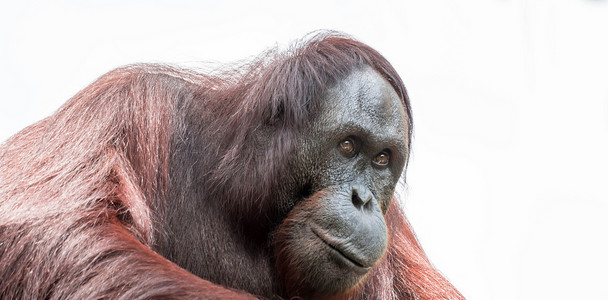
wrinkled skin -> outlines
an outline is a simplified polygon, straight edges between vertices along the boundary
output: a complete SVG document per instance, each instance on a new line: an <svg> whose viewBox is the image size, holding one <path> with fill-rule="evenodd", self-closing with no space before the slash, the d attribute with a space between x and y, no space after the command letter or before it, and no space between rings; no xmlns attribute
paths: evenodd
<svg viewBox="0 0 608 300"><path fill-rule="evenodd" d="M383 257L388 243L388 235L384 216L393 196L394 190L407 160L407 117L401 101L391 85L371 68L367 67L355 71L327 91L320 102L319 112L304 131L293 168L298 186L305 187L305 196L295 204L279 228L274 249L283 249L275 254L278 271L289 296L295 295L318 298L348 291L364 279L369 270Z"/></svg>

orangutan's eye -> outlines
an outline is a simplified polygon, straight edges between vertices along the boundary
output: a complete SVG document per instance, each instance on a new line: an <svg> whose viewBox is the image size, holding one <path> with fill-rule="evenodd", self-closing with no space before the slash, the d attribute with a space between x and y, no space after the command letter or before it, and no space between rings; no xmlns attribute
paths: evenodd
<svg viewBox="0 0 608 300"><path fill-rule="evenodd" d="M350 158L354 157L357 153L355 142L352 138L349 137L339 143L338 147L341 153L346 157Z"/></svg>
<svg viewBox="0 0 608 300"><path fill-rule="evenodd" d="M375 158L374 156L373 162L376 166L381 167L387 167L390 161L390 154L386 150L379 153Z"/></svg>

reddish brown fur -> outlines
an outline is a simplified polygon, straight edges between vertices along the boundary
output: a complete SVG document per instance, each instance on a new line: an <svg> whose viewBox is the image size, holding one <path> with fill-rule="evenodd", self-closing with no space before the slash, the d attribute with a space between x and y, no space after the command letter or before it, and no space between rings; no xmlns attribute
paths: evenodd
<svg viewBox="0 0 608 300"><path fill-rule="evenodd" d="M175 68L155 65L130 66L110 72L72 98L54 115L25 129L0 146L0 298L84 299L215 298L220 299L248 297L194 276L151 250L164 233L162 212L171 208L173 191L181 191L181 186L171 187L170 168L175 164L171 144L200 135L206 139L198 145L209 159L199 163L207 167L194 179L208 184L204 199L222 198L227 203L225 213L270 219L279 217L272 193L287 167L282 158L290 156L296 136L315 110L315 100L328 85L347 75L350 70L364 64L370 65L389 81L401 97L410 117L409 104L403 83L388 62L368 46L342 36L324 34L288 53L269 52L242 68L213 75L205 75ZM429 263L397 204L394 200L386 215L391 241L385 257L360 286L337 298L370 299L459 299L463 298ZM257 127L270 122L280 129L272 133L262 154L245 149ZM196 114L205 121L204 128L187 127ZM270 225L261 225L260 230L271 230Z"/></svg>
<svg viewBox="0 0 608 300"><path fill-rule="evenodd" d="M167 172L170 105L179 92L173 87L165 85L163 79L170 75L156 75L157 71L172 74L170 69L149 66L120 69L104 76L93 85L79 93L54 115L24 130L2 145L0 159L0 217L0 299L84 299L109 298L132 299L165 298L200 298L204 292L220 299L236 294L194 276L153 252L148 246L152 241L154 233L153 211L157 204L155 200L162 199Z"/></svg>

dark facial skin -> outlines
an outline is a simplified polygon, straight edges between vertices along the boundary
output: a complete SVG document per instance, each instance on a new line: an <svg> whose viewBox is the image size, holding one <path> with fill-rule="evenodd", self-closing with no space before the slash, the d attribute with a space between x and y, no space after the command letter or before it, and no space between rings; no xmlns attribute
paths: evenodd
<svg viewBox="0 0 608 300"><path fill-rule="evenodd" d="M305 197L296 203L279 229L278 242L283 251L276 254L277 264L289 294L319 298L347 291L363 280L368 272L383 256L387 247L388 235L384 217L407 158L407 138L406 115L401 101L390 84L371 68L367 67L355 71L327 91L320 102L319 113L311 119L310 126L304 132L295 168L300 186L304 186Z"/></svg>

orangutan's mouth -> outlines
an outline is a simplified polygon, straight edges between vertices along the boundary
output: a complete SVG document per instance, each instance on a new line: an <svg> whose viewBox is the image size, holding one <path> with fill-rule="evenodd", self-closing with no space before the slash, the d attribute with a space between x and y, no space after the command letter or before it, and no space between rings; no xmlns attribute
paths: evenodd
<svg viewBox="0 0 608 300"><path fill-rule="evenodd" d="M315 226L311 226L311 231L329 248L331 253L333 257L344 265L350 268L356 272L362 275L367 273L372 266L366 266L361 263L359 259L355 258L355 254L348 253L344 250L341 250L340 246L342 243L337 239L326 234L321 230Z"/></svg>

